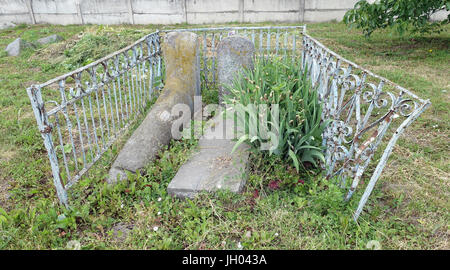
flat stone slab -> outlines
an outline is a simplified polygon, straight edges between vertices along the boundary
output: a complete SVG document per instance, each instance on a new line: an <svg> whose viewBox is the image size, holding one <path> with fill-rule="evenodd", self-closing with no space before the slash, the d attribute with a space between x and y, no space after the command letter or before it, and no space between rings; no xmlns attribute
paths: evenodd
<svg viewBox="0 0 450 270"><path fill-rule="evenodd" d="M168 186L168 194L181 198L193 198L198 193L204 191L211 192L220 189L226 189L237 193L241 192L245 184L247 177L247 164L249 156L248 146L243 143L231 154L233 148L236 142L229 139L223 139L227 133L226 137L230 138L230 134L234 134L234 120L230 119L223 119L223 115L218 115L213 120L212 128L206 130L204 134L199 140L199 148L179 170Z"/></svg>

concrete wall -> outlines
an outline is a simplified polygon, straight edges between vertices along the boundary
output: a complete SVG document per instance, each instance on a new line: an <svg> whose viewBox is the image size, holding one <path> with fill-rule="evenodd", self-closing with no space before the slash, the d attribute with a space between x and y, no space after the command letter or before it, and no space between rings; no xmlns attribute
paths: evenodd
<svg viewBox="0 0 450 270"><path fill-rule="evenodd" d="M72 24L120 24L124 23L137 24L164 24L187 23L192 24L238 22L261 22L265 21L288 22L296 22L300 21L313 22L336 20L341 20L346 10L353 7L357 0L0 0L0 22L29 23Z"/></svg>

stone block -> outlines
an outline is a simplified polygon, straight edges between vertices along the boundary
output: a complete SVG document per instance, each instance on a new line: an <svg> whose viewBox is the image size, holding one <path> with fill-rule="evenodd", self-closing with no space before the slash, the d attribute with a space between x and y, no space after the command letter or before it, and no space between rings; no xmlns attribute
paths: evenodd
<svg viewBox="0 0 450 270"><path fill-rule="evenodd" d="M255 51L254 44L246 38L239 36L231 36L223 39L219 44L217 50L217 56L219 92L219 103L223 104L223 99L225 95L229 94L229 92L224 85L231 85L240 70L245 69L253 69L253 63Z"/></svg>
<svg viewBox="0 0 450 270"><path fill-rule="evenodd" d="M197 35L189 32L174 32L166 34L162 47L166 68L166 83L160 95L150 111L142 123L132 135L126 143L112 166L108 180L109 184L120 180L126 179L126 172L137 173L153 159L161 148L169 143L172 138L172 124L180 117L172 115L172 110L175 105L182 104L189 106L192 115L195 94L200 92L199 44Z"/></svg>

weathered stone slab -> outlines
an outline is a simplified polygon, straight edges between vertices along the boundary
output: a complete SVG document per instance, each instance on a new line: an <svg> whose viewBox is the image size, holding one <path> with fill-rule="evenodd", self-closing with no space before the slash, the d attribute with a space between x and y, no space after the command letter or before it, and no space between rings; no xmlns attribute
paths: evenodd
<svg viewBox="0 0 450 270"><path fill-rule="evenodd" d="M20 55L21 51L26 48L34 47L35 46L31 43L27 42L24 40L20 38L18 38L15 40L7 46L5 50L8 54L10 56L16 56Z"/></svg>
<svg viewBox="0 0 450 270"><path fill-rule="evenodd" d="M231 155L235 142L230 139L219 139L226 137L226 134L235 134L234 120L228 116L225 120L221 114L214 118L210 124L210 128L206 130L204 136L199 139L199 148L179 170L168 186L168 193L179 198L193 198L198 193L204 191L211 192L220 189L226 189L236 193L241 192L245 184L247 178L248 146L242 143Z"/></svg>
<svg viewBox="0 0 450 270"><path fill-rule="evenodd" d="M219 103L223 105L223 96L229 94L229 91L223 86L227 84L231 84L238 72L244 68L253 69L253 62L255 51L254 44L246 38L239 36L231 36L223 39L219 44L217 50L218 71L219 93Z"/></svg>
<svg viewBox="0 0 450 270"><path fill-rule="evenodd" d="M198 193L204 191L211 192L220 189L226 189L236 193L241 192L245 184L247 177L247 164L249 156L248 146L244 144L239 145L233 153L231 153L236 142L231 140L236 136L237 129L234 118L234 112L227 111L227 115L219 114L209 123L209 127L204 134L199 140L199 150L195 152L192 156L179 170L168 186L168 194L182 198L193 198ZM223 96L228 93L224 85L231 84L238 72L245 68L253 69L254 45L250 40L237 36L232 36L223 39L218 46L218 53L217 57L218 65L219 101L223 105Z"/></svg>
<svg viewBox="0 0 450 270"><path fill-rule="evenodd" d="M55 34L37 40L36 42L39 44L43 45L57 42L61 41L64 39L60 36Z"/></svg>
<svg viewBox="0 0 450 270"><path fill-rule="evenodd" d="M110 171L108 182L113 183L126 178L126 172L136 173L150 162L156 155L163 145L167 145L172 138L172 124L180 117L172 115L172 110L176 104L184 104L190 107L191 113L194 111L194 95L200 92L199 46L197 34L188 32L174 32L166 34L162 45L163 55L165 60L166 72L166 83L162 92L151 110L142 123L132 135L120 152Z"/></svg>

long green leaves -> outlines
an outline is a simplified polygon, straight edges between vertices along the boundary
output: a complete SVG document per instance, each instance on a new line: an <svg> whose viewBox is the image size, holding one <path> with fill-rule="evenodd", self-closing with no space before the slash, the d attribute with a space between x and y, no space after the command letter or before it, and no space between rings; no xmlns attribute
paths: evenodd
<svg viewBox="0 0 450 270"><path fill-rule="evenodd" d="M290 161L298 171L304 162L308 162L316 166L318 160L324 162L321 143L321 135L328 122L321 122L322 108L318 100L317 92L311 86L306 72L295 62L283 62L279 59L275 58L271 61L256 62L254 71L244 70L229 87L231 95L224 98L225 102L233 107L238 112L238 124L243 132L234 148L244 142L248 143L254 151L261 150L263 144L268 138L260 133L262 128L260 120L261 114L260 105L267 105L270 112L266 114L266 123L277 136L277 148L264 152L269 155L274 154ZM271 112L276 103L279 107L279 114L275 115ZM256 132L252 123L258 123Z"/></svg>

